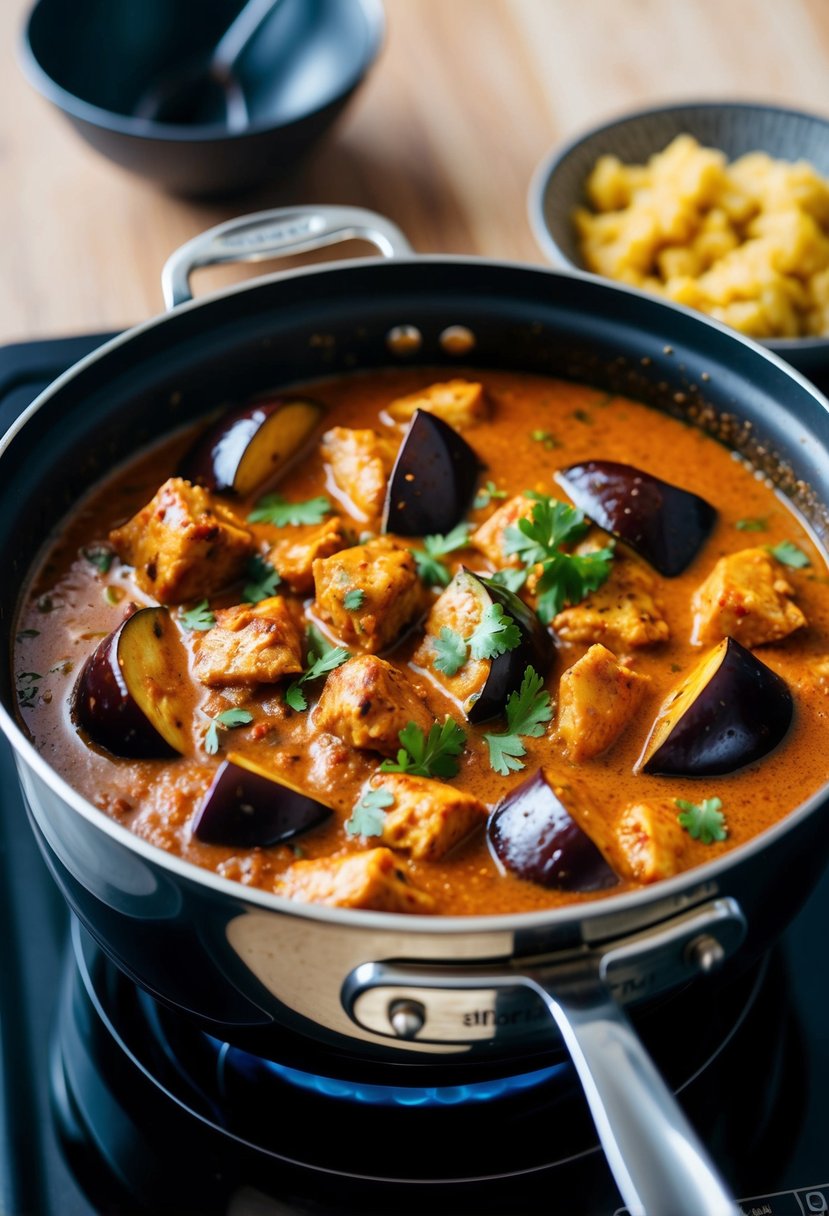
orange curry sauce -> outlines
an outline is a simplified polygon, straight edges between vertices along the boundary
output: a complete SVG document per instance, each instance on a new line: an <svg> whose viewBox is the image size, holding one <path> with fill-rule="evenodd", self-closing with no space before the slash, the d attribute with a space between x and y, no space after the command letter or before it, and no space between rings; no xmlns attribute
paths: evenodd
<svg viewBox="0 0 829 1216"><path fill-rule="evenodd" d="M583 386L534 375L463 372L484 383L491 415L463 433L485 467L480 484L490 480L508 496L531 490L565 499L552 477L557 468L590 459L620 460L694 492L716 507L719 521L691 565L678 578L658 578L658 598L670 629L670 640L628 652L630 666L650 679L647 695L612 748L577 766L568 760L556 735L555 713L543 737L526 739L525 770L503 777L492 771L482 733L504 729L503 718L474 727L436 685L429 687L429 703L438 721L451 714L467 734L456 784L491 807L541 765L558 779L588 789L592 805L611 823L631 801L721 798L728 839L706 845L688 837L681 865L689 868L741 844L798 805L826 780L825 732L829 713L829 591L824 557L793 510L765 481L713 438L654 409ZM192 751L178 759L137 761L114 757L83 738L70 720L70 696L84 660L123 617L128 605L153 603L134 583L133 570L117 561L103 574L80 553L149 502L194 439L192 432L174 437L117 471L79 506L52 541L22 602L13 664L23 698L19 714L41 755L90 801L147 841L233 880L271 891L296 859L336 856L377 846L379 840L348 836L343 825L382 757L350 748L315 730L313 709L323 685L307 685L309 712L296 713L284 704L285 679L276 684L211 690L191 680ZM795 701L794 723L773 753L731 775L702 779L651 777L633 772L658 709L676 681L696 663L703 649L692 644L691 595L722 555L750 547L774 545L793 541L810 559L802 569L780 568L808 622L779 643L761 646L755 653L787 682ZM219 764L229 748L257 758L335 806L329 821L284 845L246 850L202 844L191 835L192 818ZM489 851L483 826L438 862L417 862L400 853L399 864L418 888L431 894L439 913L467 915L536 910L596 897L550 890L503 873ZM399 442L403 427L383 424L381 413L389 401L446 378L445 373L419 369L353 375L304 387L330 411L321 426L372 427ZM294 502L329 492L318 442L278 481L279 494ZM221 734L221 751L212 757L204 749L205 718L231 706L246 707L254 723ZM555 704L559 678L588 648L556 639L556 657L545 681ZM384 656L412 678L409 661L422 633L418 624ZM484 572L492 570L483 554L471 548L451 555L447 564ZM240 602L240 585L210 597L212 609ZM477 527L502 504L496 499L466 516ZM244 521L262 490L249 501L223 499ZM764 521L764 530L751 535L736 525L747 519ZM27 673L41 673L32 694ZM331 498L334 510L346 513L342 500ZM625 881L608 894L636 885ZM351 520L357 535L366 524Z"/></svg>

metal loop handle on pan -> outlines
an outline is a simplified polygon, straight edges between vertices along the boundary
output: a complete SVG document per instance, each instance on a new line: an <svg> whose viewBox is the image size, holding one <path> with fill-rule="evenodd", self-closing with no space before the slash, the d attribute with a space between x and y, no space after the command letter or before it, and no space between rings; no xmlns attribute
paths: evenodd
<svg viewBox="0 0 829 1216"><path fill-rule="evenodd" d="M162 270L162 291L167 311L191 300L190 277L195 270L213 265L259 261L309 252L316 249L354 239L362 240L374 245L383 256L391 258L412 255L411 246L402 233L392 222L367 209L333 206L279 208L237 218L214 227L188 241L170 256Z"/></svg>

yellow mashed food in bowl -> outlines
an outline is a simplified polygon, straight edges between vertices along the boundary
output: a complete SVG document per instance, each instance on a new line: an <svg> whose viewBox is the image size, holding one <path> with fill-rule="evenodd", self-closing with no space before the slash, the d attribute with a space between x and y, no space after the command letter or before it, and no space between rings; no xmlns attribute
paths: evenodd
<svg viewBox="0 0 829 1216"><path fill-rule="evenodd" d="M590 208L576 208L574 217L585 267L595 273L648 290L706 313L748 335L762 339L829 335L829 182L804 160L792 164L755 151L730 162L721 151L703 146L691 136L684 133L642 165L626 165L610 154L598 159L585 185Z"/></svg>

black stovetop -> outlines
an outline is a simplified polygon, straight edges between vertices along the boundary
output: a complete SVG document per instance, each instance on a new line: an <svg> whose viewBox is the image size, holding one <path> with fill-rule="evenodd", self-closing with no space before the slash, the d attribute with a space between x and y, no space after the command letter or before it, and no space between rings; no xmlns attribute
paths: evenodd
<svg viewBox="0 0 829 1216"><path fill-rule="evenodd" d="M58 1061L68 1050L66 1025L56 1034L57 1009L79 1024L89 1017L69 943L70 918L36 847L18 791L13 760L4 742L0 747L0 1216L157 1216L166 1211L192 1216L185 1202L170 1199L163 1169L131 1145L132 1166L145 1181L143 1201L131 1200L128 1187L109 1185L105 1153L84 1143L66 1110L76 1108L63 1089L66 1071ZM829 873L774 951L757 982L757 996L739 1048L728 1049L710 1069L724 1073L719 1084L701 1092L691 1116L737 1195L755 1197L741 1201L745 1216L792 1216L829 1211L829 970L824 963L829 907ZM518 1216L529 1211L611 1216L621 1205L598 1151L581 1172L543 1171L500 1189L461 1190L445 1186L406 1189L405 1194L327 1184L297 1172L275 1173L264 1186L240 1169L238 1177L217 1181L214 1203L197 1209L202 1216L336 1216L350 1211L388 1216L392 1211L434 1216ZM94 336L0 348L0 431L64 368L95 347L104 336ZM101 1087L111 1129L121 1120L139 1131L161 1116L136 1092L137 1110L129 1110L123 1089L107 1084ZM167 1164L168 1178L206 1169L197 1149L188 1157L183 1150ZM744 1124L743 1135L722 1138L717 1127L726 1104L734 1108L727 1116ZM764 1034L780 1037L780 1051L754 1037L766 1011ZM147 1198L147 1176L160 1177L155 1198ZM495 1106L491 1125L497 1139L500 1115ZM112 1070L123 1075L116 1052ZM315 1133L337 1135L336 1126Z"/></svg>

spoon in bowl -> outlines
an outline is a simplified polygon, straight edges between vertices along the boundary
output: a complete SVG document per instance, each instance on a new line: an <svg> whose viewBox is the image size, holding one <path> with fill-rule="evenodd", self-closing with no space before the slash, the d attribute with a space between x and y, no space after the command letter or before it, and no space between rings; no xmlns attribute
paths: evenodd
<svg viewBox="0 0 829 1216"><path fill-rule="evenodd" d="M142 94L133 109L134 116L159 123L186 124L223 122L231 132L243 130L248 125L249 113L243 90L234 72L237 61L256 33L282 0L247 0L208 58L200 57L157 81Z"/></svg>

